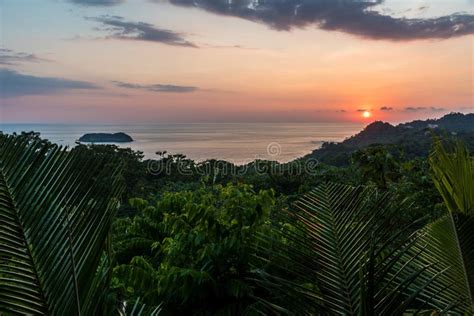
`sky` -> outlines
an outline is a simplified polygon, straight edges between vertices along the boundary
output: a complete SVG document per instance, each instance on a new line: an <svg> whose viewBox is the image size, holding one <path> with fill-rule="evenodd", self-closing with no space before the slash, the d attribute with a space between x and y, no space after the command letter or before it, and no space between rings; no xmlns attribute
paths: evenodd
<svg viewBox="0 0 474 316"><path fill-rule="evenodd" d="M450 112L474 112L473 62L474 44L474 0L160 0L0 0L0 123L124 123L187 122L252 122L269 121L296 122L380 120L398 122L421 118L437 117Z"/></svg>

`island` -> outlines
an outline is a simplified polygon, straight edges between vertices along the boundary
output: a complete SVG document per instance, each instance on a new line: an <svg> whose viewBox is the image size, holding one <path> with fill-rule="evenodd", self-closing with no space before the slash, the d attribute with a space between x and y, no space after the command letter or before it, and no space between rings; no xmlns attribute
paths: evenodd
<svg viewBox="0 0 474 316"><path fill-rule="evenodd" d="M120 143L133 142L133 139L128 135L122 132L118 132L120 133L91 133L85 134L79 138L78 142L104 143Z"/></svg>

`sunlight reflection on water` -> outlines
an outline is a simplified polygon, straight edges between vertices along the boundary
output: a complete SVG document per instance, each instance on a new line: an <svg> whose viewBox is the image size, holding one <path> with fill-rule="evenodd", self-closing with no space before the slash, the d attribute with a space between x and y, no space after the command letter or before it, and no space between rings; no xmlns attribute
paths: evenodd
<svg viewBox="0 0 474 316"><path fill-rule="evenodd" d="M41 133L43 137L61 145L74 146L77 139L85 133L98 132L124 132L128 134L136 141L132 143L122 144L118 146L127 147L144 152L146 158L156 158L156 152L165 150L171 153L181 153L192 159L200 161L212 158L225 160L240 164L252 161L256 158L276 160L282 162L286 162L302 156L317 148L325 141L339 141L360 131L364 127L359 123L215 123L196 123L188 124L94 125L33 124L1 124L0 128L3 132L8 133L34 130ZM273 143L279 144L280 150L277 155L268 153L268 146Z"/></svg>

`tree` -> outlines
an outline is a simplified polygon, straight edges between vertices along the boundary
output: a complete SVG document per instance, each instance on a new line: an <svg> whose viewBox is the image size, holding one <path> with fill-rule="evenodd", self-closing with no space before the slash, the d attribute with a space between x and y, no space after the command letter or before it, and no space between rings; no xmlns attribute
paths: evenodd
<svg viewBox="0 0 474 316"><path fill-rule="evenodd" d="M399 167L396 160L392 154L383 146L372 145L365 149L358 151L352 155L353 162L359 167L357 168L362 174L362 178L364 182L370 181L376 184L378 188L385 190L388 188L388 182L396 180L399 176L398 171Z"/></svg>
<svg viewBox="0 0 474 316"><path fill-rule="evenodd" d="M145 185L144 180L147 175L147 166L142 160L144 156L142 152L133 150L130 148L121 148L115 145L99 145L93 144L89 145L79 144L71 150L72 152L77 151L86 152L93 157L95 157L100 160L105 159L109 160L105 167L115 169L119 167L123 170L122 174L125 186L123 191L122 202L126 202L131 197L145 192Z"/></svg>
<svg viewBox="0 0 474 316"><path fill-rule="evenodd" d="M139 199L132 199L130 203L137 208L139 213L133 220L125 219L118 222L116 226L114 246L121 264L115 269L116 281L123 290L127 300L139 297L150 306L163 300L163 309L169 313L182 314L239 314L255 301L252 297L255 293L251 282L247 278L252 272L252 258L251 245L256 242L257 232L262 232L269 228L269 214L275 204L272 191L262 191L256 194L249 185L204 186L195 191L186 191L164 194L155 204Z"/></svg>

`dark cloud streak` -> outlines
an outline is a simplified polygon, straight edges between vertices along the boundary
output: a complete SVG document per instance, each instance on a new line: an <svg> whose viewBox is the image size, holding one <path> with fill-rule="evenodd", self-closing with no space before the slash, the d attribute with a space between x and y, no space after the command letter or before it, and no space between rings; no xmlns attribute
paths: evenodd
<svg viewBox="0 0 474 316"><path fill-rule="evenodd" d="M161 84L143 85L123 82L117 81L113 81L112 83L119 87L123 88L134 89L145 90L153 92L164 93L189 93L201 90L197 87L189 86L184 86L165 84Z"/></svg>
<svg viewBox="0 0 474 316"><path fill-rule="evenodd" d="M364 38L400 41L423 39L443 39L470 34L474 34L474 16L467 14L455 14L441 17L425 19L418 19L396 18L389 15L385 15L370 9L374 6L383 2L382 0L253 0L237 0L233 1L215 0L168 0L172 4L181 6L196 7L218 14L238 17L253 21L264 23L277 30L289 30L314 25L324 30L343 32L356 35Z"/></svg>
<svg viewBox="0 0 474 316"><path fill-rule="evenodd" d="M0 65L16 65L20 63L27 62L40 62L49 61L47 60L36 56L36 55L29 53L21 52L17 52L13 50L4 48L0 48Z"/></svg>
<svg viewBox="0 0 474 316"><path fill-rule="evenodd" d="M151 24L143 22L136 22L126 21L123 17L117 16L104 15L99 17L89 17L85 19L101 23L102 27L97 30L108 32L107 38L110 38L126 40L134 40L154 42L175 46L179 46L197 48L197 45L185 39L183 34L169 30L157 28Z"/></svg>
<svg viewBox="0 0 474 316"><path fill-rule="evenodd" d="M433 112L439 112L446 111L447 109L439 107L405 107L404 110L406 112L422 112L426 111Z"/></svg>
<svg viewBox="0 0 474 316"><path fill-rule="evenodd" d="M53 94L65 91L79 89L99 89L99 87L93 84L87 82L71 80L61 78L47 77L43 77L21 74L15 71L7 69L0 69L0 98L7 98L32 95L44 95Z"/></svg>

